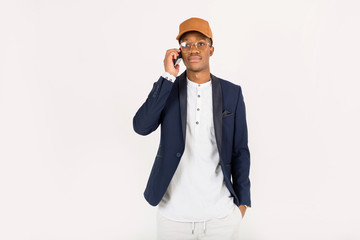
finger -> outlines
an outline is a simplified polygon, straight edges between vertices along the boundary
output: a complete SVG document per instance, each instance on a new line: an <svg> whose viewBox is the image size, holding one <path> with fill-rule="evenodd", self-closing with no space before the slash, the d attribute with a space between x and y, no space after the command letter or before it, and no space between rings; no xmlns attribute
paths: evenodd
<svg viewBox="0 0 360 240"><path fill-rule="evenodd" d="M176 51L180 49L175 48L173 49L171 49L167 50L167 52L168 54L174 52L178 52Z"/></svg>
<svg viewBox="0 0 360 240"><path fill-rule="evenodd" d="M172 59L176 59L179 54L176 53L172 53L172 55L171 53Z"/></svg>

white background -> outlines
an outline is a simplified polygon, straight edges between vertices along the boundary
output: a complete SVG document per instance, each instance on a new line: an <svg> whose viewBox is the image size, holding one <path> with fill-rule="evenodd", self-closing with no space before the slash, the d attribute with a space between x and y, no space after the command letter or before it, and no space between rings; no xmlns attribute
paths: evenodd
<svg viewBox="0 0 360 240"><path fill-rule="evenodd" d="M360 72L360 1L291 0L213 1L145 1L65 0L39 1L0 0L0 239L8 240L17 239L52 240L62 239L101 240L119 239L132 240L154 240L156 235L155 209L144 200L143 193L155 156L159 139L159 130L145 137L136 134L132 128L132 118L163 71L163 58L167 49L178 47L176 39L179 23L191 17L200 17L208 20L213 30L215 51L211 59L211 71L214 75L231 81L242 86L247 112L251 161L251 188L252 208L247 210L242 226L242 240L351 240L360 239L359 153L360 131ZM181 72L186 69L182 63Z"/></svg>

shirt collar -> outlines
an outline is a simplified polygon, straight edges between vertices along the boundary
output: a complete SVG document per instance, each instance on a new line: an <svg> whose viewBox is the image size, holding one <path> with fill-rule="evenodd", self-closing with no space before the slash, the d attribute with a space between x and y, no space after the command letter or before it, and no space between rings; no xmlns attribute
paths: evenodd
<svg viewBox="0 0 360 240"><path fill-rule="evenodd" d="M192 81L187 78L186 77L187 81L187 86L193 88L205 88L211 85L211 81L212 83L211 79L208 81L204 83L199 84Z"/></svg>

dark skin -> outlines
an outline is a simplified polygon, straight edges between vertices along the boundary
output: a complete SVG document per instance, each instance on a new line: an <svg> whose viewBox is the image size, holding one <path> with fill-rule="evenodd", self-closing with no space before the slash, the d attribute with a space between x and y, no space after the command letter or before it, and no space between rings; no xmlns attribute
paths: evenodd
<svg viewBox="0 0 360 240"><path fill-rule="evenodd" d="M190 52L182 52L183 61L187 69L187 77L192 81L199 84L204 83L210 80L210 70L209 61L211 55L212 57L214 50L214 46L209 47L204 51L199 51L194 45ZM179 66L174 67L172 63L173 55L175 58L178 56L180 49L168 49L165 56L164 63L165 71L175 76L176 77L179 72ZM180 42L184 41L194 43L200 40L205 40L211 44L211 40L204 35L198 32L188 32L182 35Z"/></svg>
<svg viewBox="0 0 360 240"><path fill-rule="evenodd" d="M182 57L184 64L186 67L186 74L190 81L200 84L210 81L210 68L209 61L214 51L214 47L210 45L203 51L199 51L194 45L189 52L182 52ZM179 65L174 67L172 59L178 57L180 50L175 48L167 50L164 60L164 65L165 71L171 74L177 78L179 71ZM188 32L181 36L180 42L187 41L185 42L194 43L200 40L205 40L211 44L211 39L198 32L192 31L193 32ZM247 208L243 205L238 206L243 218Z"/></svg>

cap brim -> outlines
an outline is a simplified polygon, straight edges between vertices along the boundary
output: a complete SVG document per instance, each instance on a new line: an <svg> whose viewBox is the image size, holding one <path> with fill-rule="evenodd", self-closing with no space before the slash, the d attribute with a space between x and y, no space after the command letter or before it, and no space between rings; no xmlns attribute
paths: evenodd
<svg viewBox="0 0 360 240"><path fill-rule="evenodd" d="M187 29L186 31L180 32L176 38L178 40L180 39L182 35L186 33L191 31L195 31L198 32L211 39L211 36L209 36L206 34L202 32L197 29Z"/></svg>

